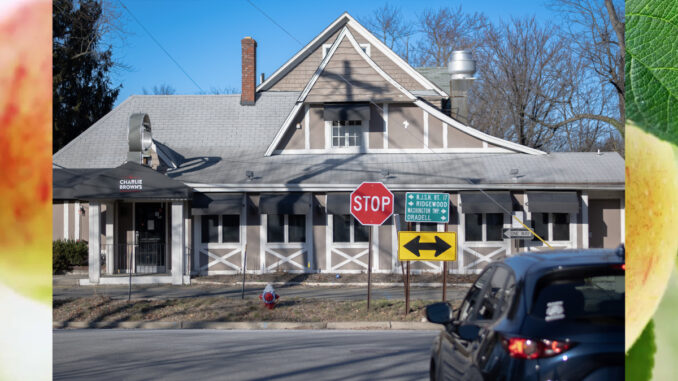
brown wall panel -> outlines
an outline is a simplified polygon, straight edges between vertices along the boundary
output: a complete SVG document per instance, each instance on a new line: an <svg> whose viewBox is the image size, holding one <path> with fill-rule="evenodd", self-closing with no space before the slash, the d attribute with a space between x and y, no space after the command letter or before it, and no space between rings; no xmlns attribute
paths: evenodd
<svg viewBox="0 0 678 381"><path fill-rule="evenodd" d="M247 232L247 270L260 270L260 227L261 219L258 210L260 196L249 194L248 196L251 202L251 207L247 208L246 228Z"/></svg>
<svg viewBox="0 0 678 381"><path fill-rule="evenodd" d="M414 105L394 104L389 106L388 117L388 148L415 148L424 149L423 139L424 137L423 130L423 110ZM404 122L408 122L406 128Z"/></svg>
<svg viewBox="0 0 678 381"><path fill-rule="evenodd" d="M621 242L621 210L620 201L613 199L589 199L589 224L590 238L589 247L594 248L616 248Z"/></svg>

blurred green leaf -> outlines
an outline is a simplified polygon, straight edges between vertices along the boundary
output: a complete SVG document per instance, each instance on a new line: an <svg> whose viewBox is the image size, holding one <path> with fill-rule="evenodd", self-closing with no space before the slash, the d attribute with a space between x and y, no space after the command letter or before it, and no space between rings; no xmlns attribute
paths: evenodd
<svg viewBox="0 0 678 381"><path fill-rule="evenodd" d="M625 379L629 381L650 381L654 364L654 355L656 351L656 347L654 333L654 324L651 320L647 325L638 339L627 353L625 361Z"/></svg>
<svg viewBox="0 0 678 381"><path fill-rule="evenodd" d="M674 0L627 0L626 5L626 81L625 85L626 95L626 117L634 122L642 128L660 138L678 144L678 37L678 2Z"/></svg>

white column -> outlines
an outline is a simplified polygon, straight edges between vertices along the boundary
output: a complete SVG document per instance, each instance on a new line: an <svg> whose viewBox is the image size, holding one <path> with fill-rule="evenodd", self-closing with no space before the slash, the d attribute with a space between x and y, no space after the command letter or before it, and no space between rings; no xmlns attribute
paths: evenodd
<svg viewBox="0 0 678 381"><path fill-rule="evenodd" d="M621 205L620 212L620 220L621 224L620 228L621 234L621 243L625 243L625 199L623 196L620 200L620 207Z"/></svg>
<svg viewBox="0 0 678 381"><path fill-rule="evenodd" d="M89 252L88 258L89 270L89 282L93 284L98 284L100 277L100 269L101 265L100 260L100 204L96 201L90 201L89 206L89 240L88 244Z"/></svg>
<svg viewBox="0 0 678 381"><path fill-rule="evenodd" d="M106 258L106 270L107 274L113 274L114 270L114 255L115 251L114 242L114 230L115 204L112 202L106 204L106 221L105 232L106 240L105 244Z"/></svg>
<svg viewBox="0 0 678 381"><path fill-rule="evenodd" d="M200 261L201 238L202 239L201 233L202 227L201 229L202 215L193 215L193 233L194 231L193 240L193 263L192 270L195 275L200 275L201 272Z"/></svg>
<svg viewBox="0 0 678 381"><path fill-rule="evenodd" d="M171 202L171 259L172 267L171 272L172 280L172 284L181 285L183 282L184 261L185 255L184 251L185 247L184 236L185 238L184 227L184 211L183 202Z"/></svg>
<svg viewBox="0 0 678 381"><path fill-rule="evenodd" d="M383 118L384 124L383 143L383 147L384 149L388 149L388 129L389 131L388 124L388 104L383 104Z"/></svg>
<svg viewBox="0 0 678 381"><path fill-rule="evenodd" d="M81 237L80 236L80 217L81 219L80 212L80 202L76 201L74 205L74 240L78 241Z"/></svg>
<svg viewBox="0 0 678 381"><path fill-rule="evenodd" d="M581 209L582 217L582 249L589 249L589 226L588 217L589 219L588 212L588 195L586 192L582 192L582 205Z"/></svg>
<svg viewBox="0 0 678 381"><path fill-rule="evenodd" d="M63 206L64 209L63 214L63 227L64 225L63 231L64 235L63 236L64 239L69 239L69 203L68 201L64 201Z"/></svg>

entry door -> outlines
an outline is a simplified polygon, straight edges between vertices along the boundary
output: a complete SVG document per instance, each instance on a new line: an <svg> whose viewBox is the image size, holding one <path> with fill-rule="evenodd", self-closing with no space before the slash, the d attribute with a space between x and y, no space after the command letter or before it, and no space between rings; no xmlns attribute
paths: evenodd
<svg viewBox="0 0 678 381"><path fill-rule="evenodd" d="M166 211L165 204L161 203L135 203L135 220L137 248L135 258L135 269L136 273L162 273L166 272Z"/></svg>

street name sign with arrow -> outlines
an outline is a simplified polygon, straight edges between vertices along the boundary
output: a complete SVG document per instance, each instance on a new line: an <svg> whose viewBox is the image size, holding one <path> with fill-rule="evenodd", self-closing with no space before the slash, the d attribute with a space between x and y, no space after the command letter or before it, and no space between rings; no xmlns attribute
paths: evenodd
<svg viewBox="0 0 678 381"><path fill-rule="evenodd" d="M528 230L524 228L511 228L509 229L503 229L503 234L505 238L515 239L528 240L532 239L533 237L532 233Z"/></svg>
<svg viewBox="0 0 678 381"><path fill-rule="evenodd" d="M398 234L398 260L403 261L419 260L422 261L452 261L456 260L457 245L455 232L427 232L405 231L400 231Z"/></svg>
<svg viewBox="0 0 678 381"><path fill-rule="evenodd" d="M449 223L449 194L445 193L429 193L407 192L405 206L405 222Z"/></svg>

